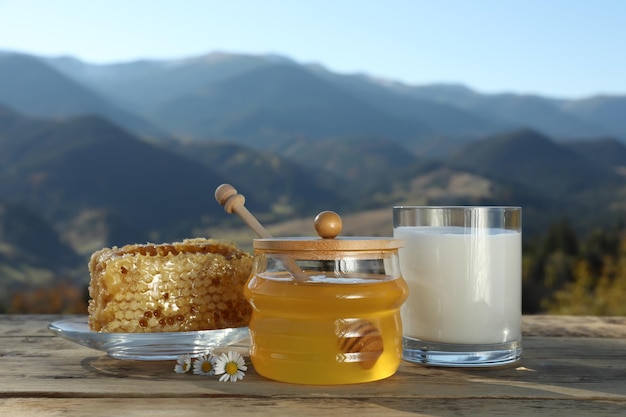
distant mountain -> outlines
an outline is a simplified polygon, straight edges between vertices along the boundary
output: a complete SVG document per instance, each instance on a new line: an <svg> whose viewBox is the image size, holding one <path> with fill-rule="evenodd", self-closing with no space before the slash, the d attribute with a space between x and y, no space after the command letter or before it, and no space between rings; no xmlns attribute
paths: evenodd
<svg viewBox="0 0 626 417"><path fill-rule="evenodd" d="M164 129L183 137L204 140L237 140L264 149L274 149L300 137L340 136L358 134L383 134L401 142L410 149L424 155L442 155L487 135L523 128L537 130L557 140L613 136L626 142L626 119L623 115L625 97L599 96L581 100L565 100L534 95L510 94L482 94L462 85L442 84L413 86L360 74L343 75L334 73L318 65L301 65L288 58L279 56L214 53L191 58L159 61L141 61L103 65L94 65L66 57L44 59L54 68L120 105L129 108ZM298 78L296 70L302 70L316 78ZM359 131L354 124L358 116L364 125ZM388 125L390 120L396 121L393 129ZM339 91L352 98L337 95Z"/></svg>
<svg viewBox="0 0 626 417"><path fill-rule="evenodd" d="M617 185L622 179L610 170L591 162L579 154L563 146L559 145L546 136L533 130L522 130L505 134L501 134L472 144L450 157L447 161L454 166L470 170L491 177L514 182L538 190L548 196L552 196L577 193L604 185Z"/></svg>
<svg viewBox="0 0 626 417"><path fill-rule="evenodd" d="M5 54L0 56L0 103L1 103L27 115L42 117L55 118L69 117L87 114L95 114L106 118L132 131L151 136L165 135L165 133L139 117L115 106L99 95L74 80L67 77L46 64L40 59L31 56L19 54Z"/></svg>
<svg viewBox="0 0 626 417"><path fill-rule="evenodd" d="M600 126L610 135L620 138L626 143L626 97L617 96L600 95L584 99L563 101L560 106L562 110L590 123Z"/></svg>
<svg viewBox="0 0 626 417"><path fill-rule="evenodd" d="M334 73L318 66L310 67L319 76L332 82L341 88L388 113L426 125L434 132L471 138L476 138L494 132L503 127L496 122L486 119L453 105L444 104L435 100L416 97L405 90L392 88L388 83L382 83L375 79L364 75L342 75Z"/></svg>
<svg viewBox="0 0 626 417"><path fill-rule="evenodd" d="M523 201L526 223L525 229L542 231L554 219L570 218L581 233L594 227L604 227L613 225L621 217L623 221L622 210L626 203L626 179L614 167L601 164L598 160L581 154L565 143L558 143L539 133L531 130L522 130L488 138L468 146L449 158L445 163L484 176L501 184L507 184L512 190L521 191L526 196Z"/></svg>
<svg viewBox="0 0 626 417"><path fill-rule="evenodd" d="M227 80L261 69L282 71L281 66L300 67L385 114L400 118L404 124L426 126L435 133L432 137L434 145L417 143L416 150L445 152L448 147L440 144L439 138L441 134L473 138L492 132L499 125L456 107L416 98L404 93L400 93L365 76L339 75L318 66L301 66L286 57L261 55L257 56L217 53L203 56L171 61L139 61L119 64L101 65L88 64L69 57L50 58L46 61L67 75L77 79L117 102L132 106L136 111L158 124L162 118L153 114L154 108L173 101L176 109L181 102L198 99L198 92L202 92ZM187 116L192 121L204 114L206 123L222 120L223 116L213 117L211 107L203 108L201 99L192 111L196 114ZM221 132L211 132L211 136L223 138ZM177 126L178 131L185 135L184 126ZM241 108L247 107L246 100L241 100ZM298 93L303 99L307 99L305 93ZM237 100L236 96L228 101ZM276 130L277 135L284 133Z"/></svg>
<svg viewBox="0 0 626 417"><path fill-rule="evenodd" d="M13 129L9 135L0 130L1 163L0 168L0 198L23 202L52 221L68 221L85 210L106 208L115 212L139 230L156 230L173 233L191 220L219 213L220 208L214 201L212 193L224 180L221 176L197 163L140 140L102 118L87 116L62 121L36 121L19 129Z"/></svg>
<svg viewBox="0 0 626 417"><path fill-rule="evenodd" d="M370 192L374 200L389 205L506 205L535 206L542 203L530 188L464 169L453 167L443 162L427 161L421 161L388 179L377 182Z"/></svg>
<svg viewBox="0 0 626 417"><path fill-rule="evenodd" d="M266 55L257 56L240 54L214 53L206 55L182 59L164 60L143 60L120 63L95 65L84 62L71 57L47 58L46 62L64 74L79 81L118 103L136 109L140 112L153 105L191 94L227 79L258 68L286 60Z"/></svg>
<svg viewBox="0 0 626 417"><path fill-rule="evenodd" d="M468 103L477 102L483 95L464 85L460 84L449 84L439 83L413 86L398 82L380 81L389 88L400 93L414 96L420 99L441 103L445 103L457 107L469 107Z"/></svg>
<svg viewBox="0 0 626 417"><path fill-rule="evenodd" d="M524 214L524 231L527 236L533 236L543 232L554 219L574 218L575 227L583 233L593 227L610 226L622 216L622 208L626 206L626 178L614 166L602 160L602 146L587 149L588 154L583 156L572 142L556 142L543 134L530 130L519 130L488 137L471 143L443 160L418 159L402 169L391 171L372 182L370 189L362 191L361 198L368 202L369 208L388 207L395 205L505 205L522 206Z"/></svg>
<svg viewBox="0 0 626 417"><path fill-rule="evenodd" d="M322 210L333 209L329 206L345 206L349 203L343 190L346 181L329 174L318 167L309 169L304 165L291 160L280 155L257 150L234 143L212 142L192 142L181 144L175 150L191 158L216 171L245 195L253 195L259 206L249 206L253 210L258 210L262 213L271 212L280 212L282 217L292 217L298 215L313 215Z"/></svg>
<svg viewBox="0 0 626 417"><path fill-rule="evenodd" d="M305 166L311 171L332 173L335 177L341 179L341 183L336 184L335 191L356 200L357 205L362 205L364 201L358 202L362 193L384 178L391 178L397 173L416 163L419 159L405 147L393 140L385 137L370 135L356 135L340 140L319 140L312 143L304 140L296 141L281 150L283 154Z"/></svg>
<svg viewBox="0 0 626 417"><path fill-rule="evenodd" d="M7 135L15 129L19 129L24 127L27 125L33 126L32 125L36 124L36 120L24 117L19 113L15 111L7 106L0 103L0 133ZM2 157L0 153L0 161L2 161Z"/></svg>
<svg viewBox="0 0 626 417"><path fill-rule="evenodd" d="M612 138L603 138L605 139L586 140L574 141L562 143L562 145L576 152L585 158L598 164L603 166L608 169L615 168L626 168L626 146L624 143Z"/></svg>
<svg viewBox="0 0 626 417"><path fill-rule="evenodd" d="M200 226L232 221L213 198L214 189L223 182L233 183L247 198L246 206L268 221L300 214L312 214L330 207L343 207L349 203L339 179L321 169L311 170L285 157L244 147L233 143L181 143L177 145L156 145L142 141L101 118L90 116L58 121L27 118L8 109L0 108L0 198L23 202L39 212L58 227L65 229L73 242L82 242L76 249L81 251L95 242L109 246L145 240L149 236L157 236L161 239L183 238Z"/></svg>
<svg viewBox="0 0 626 417"><path fill-rule="evenodd" d="M607 128L601 124L597 124L592 120L586 120L571 112L565 111L566 107L561 100L554 99L533 95L524 95L507 93L499 94L479 94L463 87L441 86L418 86L407 88L413 96L453 106L472 113L486 120L490 120L504 127L509 131L515 128L527 128L540 131L549 136L558 139L576 139L603 136L607 134Z"/></svg>
<svg viewBox="0 0 626 417"><path fill-rule="evenodd" d="M35 268L59 272L63 268L75 268L81 260L73 250L66 243L62 242L59 235L50 224L30 209L20 204L4 202L0 202L0 258L0 275L13 273L18 274L23 267L28 266Z"/></svg>
<svg viewBox="0 0 626 417"><path fill-rule="evenodd" d="M401 141L418 138L429 130L425 125L388 114L321 79L301 67L287 64L278 64L270 67L262 67L228 79L193 95L180 97L155 106L147 112L152 120L159 120L163 126L180 136L198 139L216 137L239 141L261 149L275 149L283 143L298 138L326 138L369 133L389 136Z"/></svg>
<svg viewBox="0 0 626 417"><path fill-rule="evenodd" d="M5 312L11 307L14 295L22 292L55 286L60 284L81 287L80 282L84 281L86 275L80 272L85 265L85 261L75 253L54 228L37 213L24 205L0 201L0 289L0 312Z"/></svg>
<svg viewBox="0 0 626 417"><path fill-rule="evenodd" d="M152 241L159 235L151 231L134 224L113 208L105 208L94 207L82 211L69 219L54 219L56 228L61 231L62 239L73 247L75 251L85 259L85 267L89 256L95 251L104 247L121 246L128 243L140 243ZM167 239L167 236L162 236L162 239ZM171 236L174 238L183 236Z"/></svg>

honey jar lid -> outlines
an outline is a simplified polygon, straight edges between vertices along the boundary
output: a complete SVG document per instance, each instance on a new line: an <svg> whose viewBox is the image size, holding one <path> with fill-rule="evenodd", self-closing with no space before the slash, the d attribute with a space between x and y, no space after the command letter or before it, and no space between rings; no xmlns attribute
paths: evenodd
<svg viewBox="0 0 626 417"><path fill-rule="evenodd" d="M324 211L315 216L314 225L319 237L282 237L262 238L254 239L253 244L254 249L281 251L330 251L334 252L343 251L362 251L385 250L394 250L403 246L403 241L392 238L364 237L336 237L341 233L342 227L342 221L340 216L336 213L332 211Z"/></svg>

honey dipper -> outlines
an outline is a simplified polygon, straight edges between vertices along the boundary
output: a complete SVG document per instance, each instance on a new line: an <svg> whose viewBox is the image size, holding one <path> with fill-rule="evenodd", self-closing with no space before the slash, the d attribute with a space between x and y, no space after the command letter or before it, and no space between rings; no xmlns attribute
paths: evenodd
<svg viewBox="0 0 626 417"><path fill-rule="evenodd" d="M358 355L358 363L364 369L371 369L382 354L384 349L383 339L380 331L375 324L368 320L364 319L345 319L336 321L336 334L338 338L339 347L341 351L347 354L354 354Z"/></svg>
<svg viewBox="0 0 626 417"><path fill-rule="evenodd" d="M261 224L247 209L244 205L246 199L242 194L238 194L237 190L230 184L223 184L215 189L215 197L218 202L223 205L226 212L230 214L234 213L238 215L251 230L260 238L272 238L272 236ZM300 269L292 257L282 256L281 260L286 270L289 271L296 280L304 280L308 279L308 275Z"/></svg>
<svg viewBox="0 0 626 417"><path fill-rule="evenodd" d="M271 238L272 236L248 210L244 205L245 201L245 197L237 192L237 191L231 184L221 184L215 191L215 197L218 202L223 205L226 212L230 214L236 213L256 235L258 238Z"/></svg>

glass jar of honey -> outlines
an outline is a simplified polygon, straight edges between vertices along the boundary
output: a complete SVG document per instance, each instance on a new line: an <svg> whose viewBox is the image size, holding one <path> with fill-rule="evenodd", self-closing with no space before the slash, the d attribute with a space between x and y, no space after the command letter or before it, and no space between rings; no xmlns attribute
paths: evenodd
<svg viewBox="0 0 626 417"><path fill-rule="evenodd" d="M341 219L334 212L324 212L316 217L315 226L320 238L277 238L255 239L253 244L255 260L251 276L243 291L253 310L250 326L251 342L250 357L256 371L262 376L279 381L304 384L340 384L361 383L383 379L396 373L402 357L402 328L399 310L407 295L407 287L399 272L398 250L402 242L391 238L336 238L341 229Z"/></svg>

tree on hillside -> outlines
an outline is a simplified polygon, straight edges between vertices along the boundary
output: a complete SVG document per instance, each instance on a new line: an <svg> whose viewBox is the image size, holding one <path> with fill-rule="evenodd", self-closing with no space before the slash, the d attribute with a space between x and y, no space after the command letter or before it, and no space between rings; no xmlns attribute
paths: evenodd
<svg viewBox="0 0 626 417"><path fill-rule="evenodd" d="M543 311L546 295L552 294L569 282L573 280L573 268L579 249L578 239L570 223L566 220L561 220L551 225L545 235L535 242L525 246L524 250L523 271L523 284L522 293L524 313L537 313Z"/></svg>
<svg viewBox="0 0 626 417"><path fill-rule="evenodd" d="M612 230L607 232L595 231L588 239L582 254L576 262L573 271L573 279L554 293L553 297L545 302L545 308L549 313L584 315L626 315L626 235L617 230Z"/></svg>

